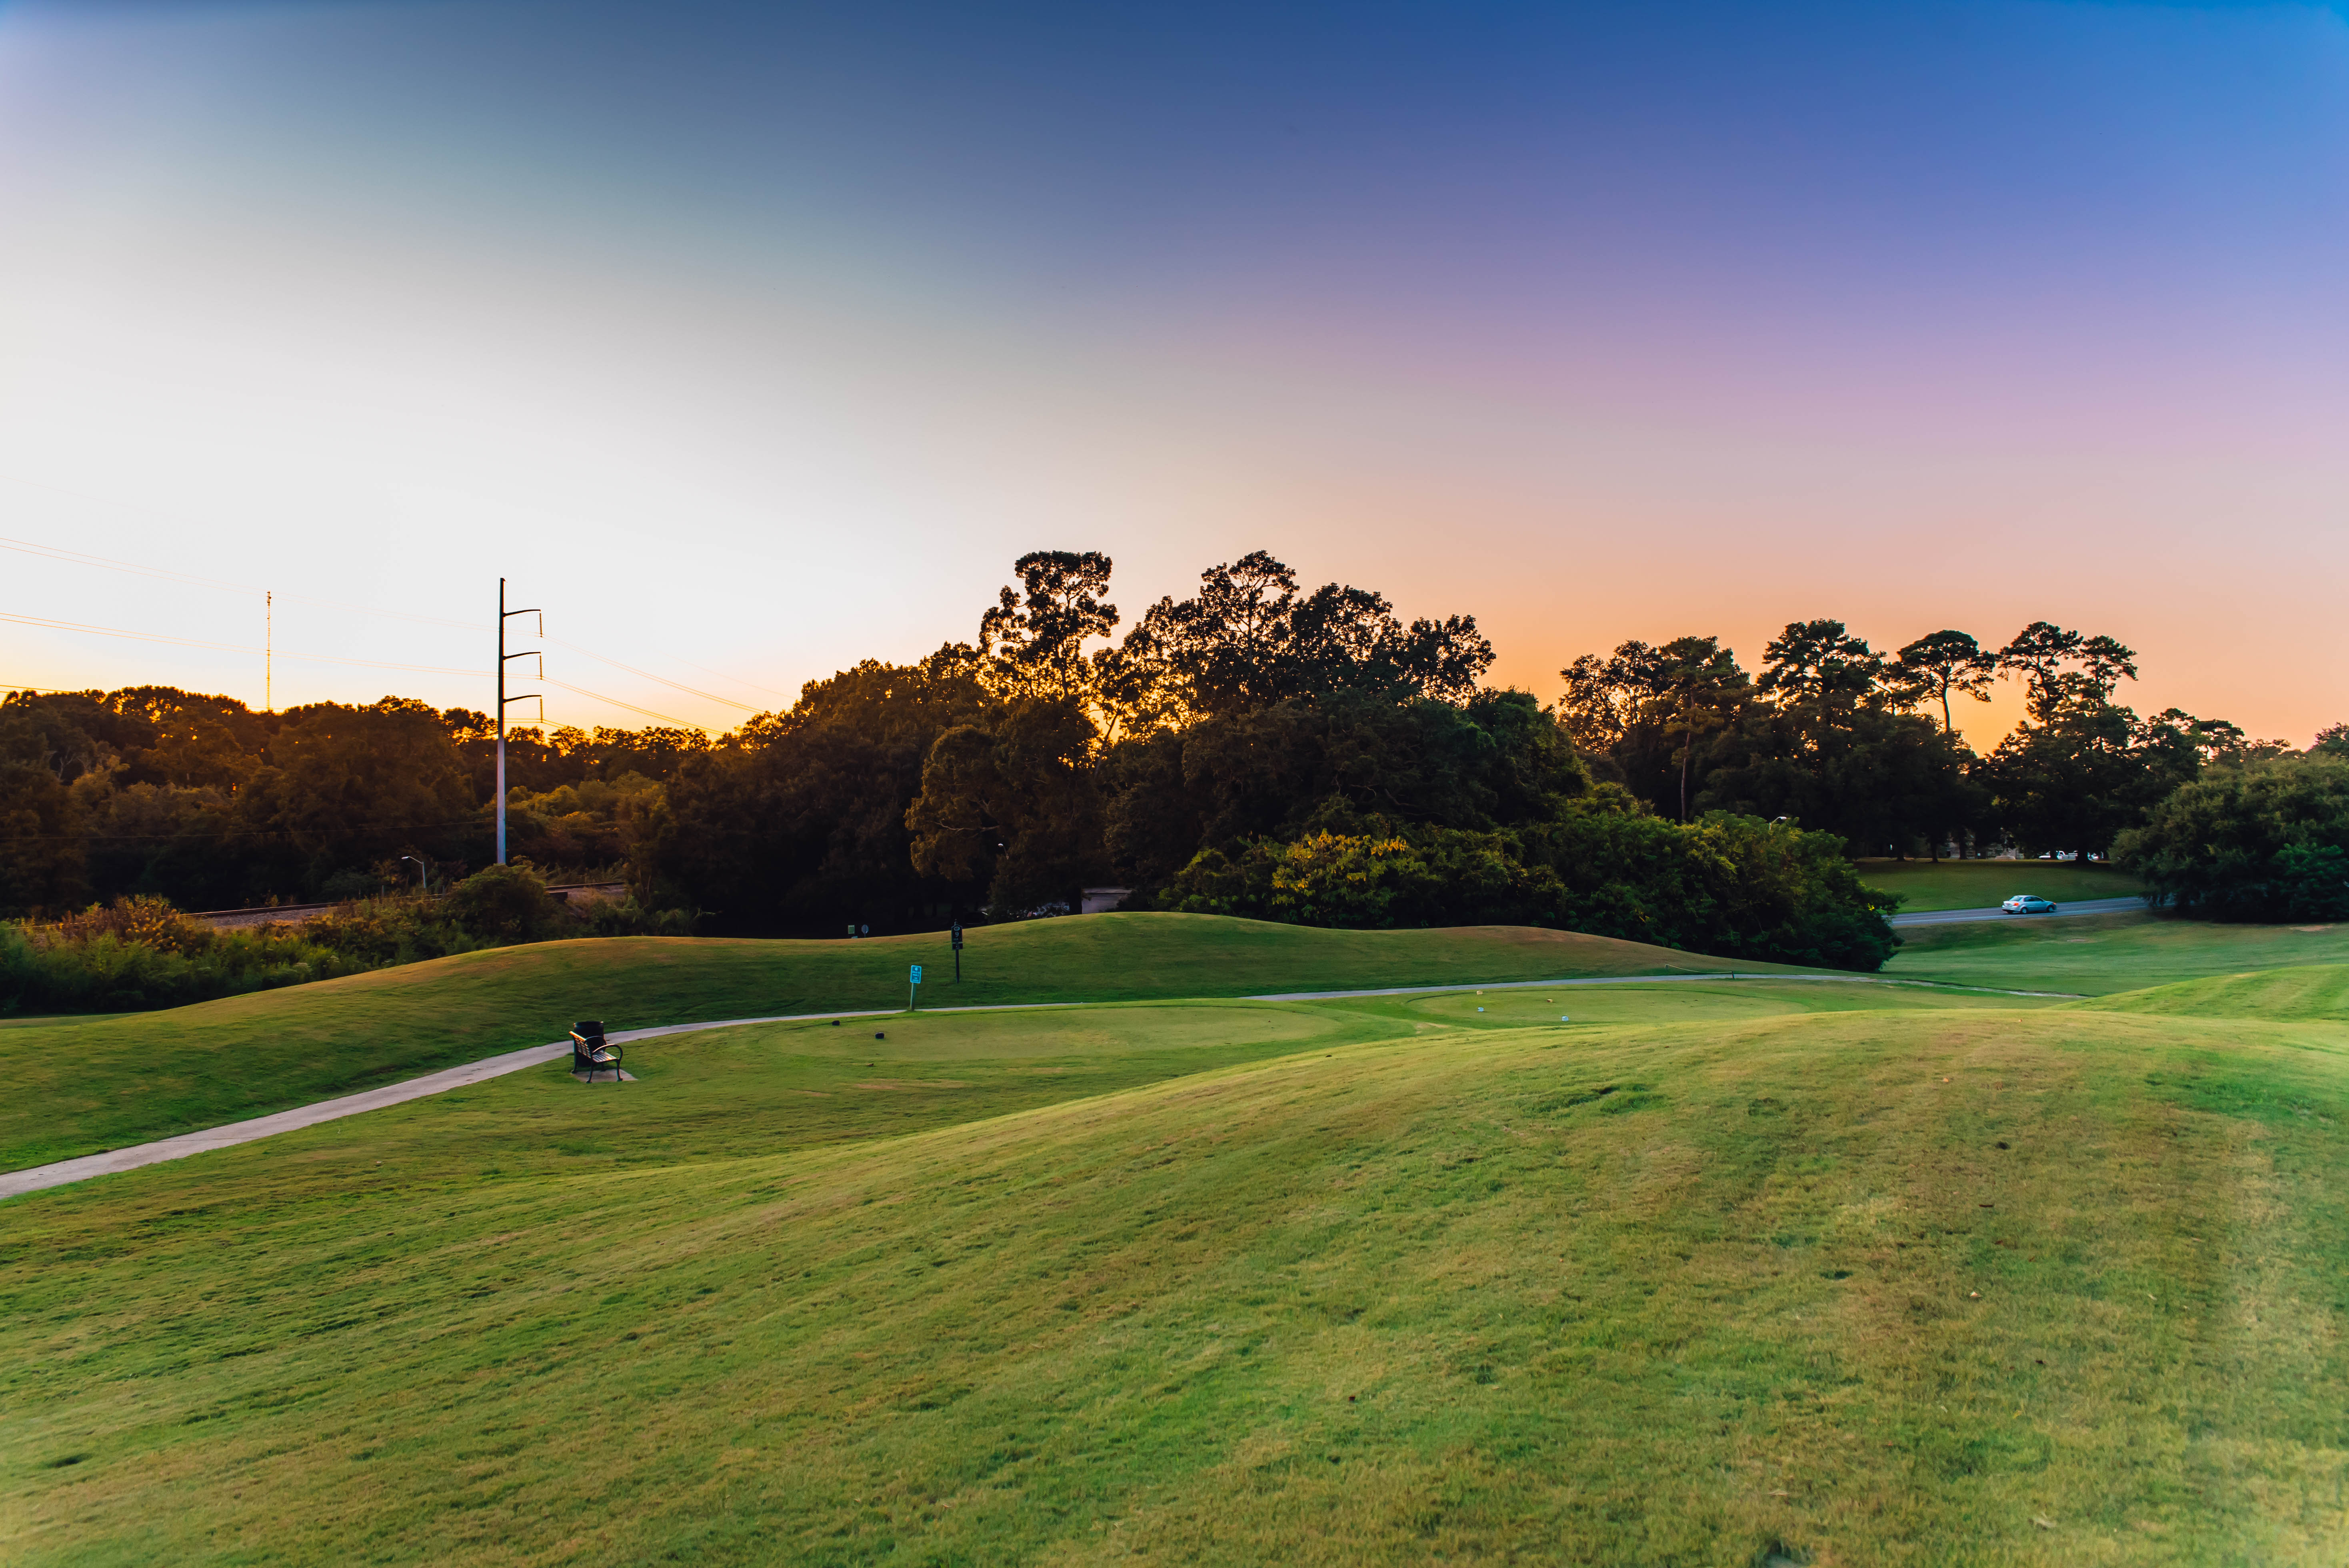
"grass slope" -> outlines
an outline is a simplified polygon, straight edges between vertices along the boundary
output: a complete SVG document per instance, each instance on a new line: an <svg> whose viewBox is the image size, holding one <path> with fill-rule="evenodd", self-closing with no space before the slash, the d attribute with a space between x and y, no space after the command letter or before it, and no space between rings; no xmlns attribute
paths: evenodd
<svg viewBox="0 0 2349 1568"><path fill-rule="evenodd" d="M1869 887L1901 894L1904 913L1992 907L2017 893L2032 893L2059 903L2117 897L2144 892L2142 882L2101 861L2084 867L2075 863L2032 861L1907 861L1873 858L1856 862L1861 881Z"/></svg>
<svg viewBox="0 0 2349 1568"><path fill-rule="evenodd" d="M1613 1007L1626 1022L1523 1025L1527 995L923 1019L859 1042L826 1026L749 1028L671 1041L626 1090L585 1090L553 1069L190 1161L16 1201L0 1230L0 1556L23 1564L241 1561L1063 1563L1143 1554L1212 1563L1583 1562L1965 1563L2335 1563L2349 1539L2344 1517L2349 1036L2337 1023L1954 1006L1859 986L1722 983L1578 993L1560 1010ZM874 1140L874 1107L928 1074L937 1096L1018 1097L1019 1076L1154 1053L1208 1068L1152 1085ZM764 1051L772 1089L750 1098L741 1057ZM693 1144L640 1165L574 1140L617 1150ZM1864 990L1909 1011L1841 1011Z"/></svg>
<svg viewBox="0 0 2349 1568"><path fill-rule="evenodd" d="M371 974L155 1013L0 1030L0 1076L14 1091L0 1102L0 1169L16 1169L282 1109L521 1047L560 1039L573 1019L597 1016L612 1028L802 1012L903 1007L909 964L926 966L926 1006L1227 996L1264 992L1728 969L1729 963L1637 944L1517 926L1393 932L1327 931L1217 917L1137 913L970 929L959 986L945 934L856 941L740 941L664 938L578 940L471 954Z"/></svg>
<svg viewBox="0 0 2349 1568"><path fill-rule="evenodd" d="M2349 965L2336 964L2261 971L2173 984L2065 1005L2072 1008L2201 1017L2349 1021Z"/></svg>
<svg viewBox="0 0 2349 1568"><path fill-rule="evenodd" d="M2349 925L2307 927L2220 924L2132 913L1914 928L1902 931L1903 944L1882 973L1889 976L1956 984L2101 995L2265 968L2349 962Z"/></svg>
<svg viewBox="0 0 2349 1568"><path fill-rule="evenodd" d="M368 1182L434 1182L449 1166L486 1158L485 1172L506 1179L748 1156L924 1131L1121 1090L1224 1066L1350 1044L1427 1039L1436 1031L1485 1031L1552 1023L1570 1005L1577 1035L1623 1023L1728 1024L1888 1006L1899 1009L1994 1006L1999 999L1838 984L1723 982L1614 987L1546 999L1537 992L1464 993L1316 1004L1218 1001L1174 1005L1138 1003L978 1015L926 1014L841 1024L799 1021L741 1026L638 1044L630 1056L637 1084L583 1091L564 1076L564 1063L435 1098L426 1105L335 1124L342 1132L306 1135L316 1147L364 1151ZM209 1183L210 1165L187 1168L189 1180Z"/></svg>

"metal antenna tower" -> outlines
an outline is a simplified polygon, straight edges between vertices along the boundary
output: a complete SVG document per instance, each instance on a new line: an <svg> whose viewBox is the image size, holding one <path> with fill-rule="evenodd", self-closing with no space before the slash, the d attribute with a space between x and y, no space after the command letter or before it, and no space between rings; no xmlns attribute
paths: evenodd
<svg viewBox="0 0 2349 1568"><path fill-rule="evenodd" d="M509 697L506 692L506 663L514 658L536 656L541 659L540 674L543 680L543 654L536 650L508 654L505 645L505 622L512 617L527 614L540 616L538 634L543 639L543 612L536 608L508 610L505 603L506 579L499 578L498 658L496 667L495 863L505 864L507 838L506 735L505 708L511 702L543 698L538 694L523 694Z"/></svg>

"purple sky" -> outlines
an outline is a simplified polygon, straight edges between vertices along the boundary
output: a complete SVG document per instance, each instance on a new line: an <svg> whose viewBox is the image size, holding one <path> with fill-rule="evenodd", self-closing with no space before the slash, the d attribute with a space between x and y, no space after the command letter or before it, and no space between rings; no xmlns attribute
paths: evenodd
<svg viewBox="0 0 2349 1568"><path fill-rule="evenodd" d="M479 623L502 572L564 641L754 707L861 656L909 657L971 631L1013 554L1040 546L1107 550L1129 617L1214 561L1268 547L1309 576L1381 587L1408 614L1476 613L1502 651L1496 676L1551 696L1563 661L1624 638L1720 633L1749 659L1785 620L1837 614L1884 645L1950 624L1998 642L2034 617L2114 634L2143 652L2138 707L2182 706L2296 741L2349 712L2338 605L2349 541L2349 28L2337 6L1967 5L1257 7L0 4L0 535L281 591L280 648L449 668L482 664L481 634L323 608L321 599ZM0 612L243 646L261 640L253 597L5 553ZM165 680L261 697L251 655L0 623L0 679L52 686ZM480 706L481 678L281 660L278 702L400 691ZM742 713L558 648L549 676L640 708L720 727ZM636 723L632 710L564 690L550 718ZM2014 715L2011 697L1978 713L1981 743Z"/></svg>

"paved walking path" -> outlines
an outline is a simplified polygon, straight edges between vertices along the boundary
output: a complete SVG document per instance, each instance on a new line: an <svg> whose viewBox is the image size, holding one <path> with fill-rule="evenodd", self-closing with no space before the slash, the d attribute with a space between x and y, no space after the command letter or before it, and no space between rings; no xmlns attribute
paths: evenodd
<svg viewBox="0 0 2349 1568"><path fill-rule="evenodd" d="M0 1200L241 1144L435 1095L558 1059L573 1049L567 1040L519 1049L404 1081L204 1130L0 1174ZM1485 990L1548 988L1691 981L1795 981L1915 985L2020 996L2056 996L2069 994L2013 991L1843 974L1756 974L1730 971L1578 978L1540 981L1431 985L1266 995L1229 999L1260 1001L1312 1001ZM902 1009L877 1009L716 1020L606 1033L607 1040L621 1044L687 1033L752 1024L900 1016ZM939 1013L1046 1009L1089 1006L1081 1002L936 1007L921 1011Z"/></svg>
<svg viewBox="0 0 2349 1568"><path fill-rule="evenodd" d="M1998 907L1920 912L1894 914L1889 922L1896 929L1992 920L2020 920L2046 918L2050 915L2013 915ZM2063 903L2053 914L2056 917L2139 912L2149 906L2141 895Z"/></svg>

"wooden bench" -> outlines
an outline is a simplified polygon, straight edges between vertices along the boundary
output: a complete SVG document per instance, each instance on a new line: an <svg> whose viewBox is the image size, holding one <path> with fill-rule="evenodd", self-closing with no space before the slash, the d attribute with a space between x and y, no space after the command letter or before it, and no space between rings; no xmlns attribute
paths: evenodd
<svg viewBox="0 0 2349 1568"><path fill-rule="evenodd" d="M623 1053L620 1047L606 1042L601 1021L583 1021L575 1024L569 1036L573 1043L573 1073L583 1076L592 1084L595 1071L608 1068L614 1072L616 1084L623 1080L621 1067Z"/></svg>

